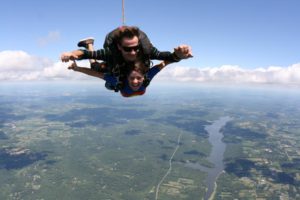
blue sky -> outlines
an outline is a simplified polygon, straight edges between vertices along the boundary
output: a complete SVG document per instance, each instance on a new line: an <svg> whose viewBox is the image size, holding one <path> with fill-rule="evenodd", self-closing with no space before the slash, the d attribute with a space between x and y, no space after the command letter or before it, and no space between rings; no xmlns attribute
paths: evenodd
<svg viewBox="0 0 300 200"><path fill-rule="evenodd" d="M185 1L179 0L125 0L125 10L126 24L138 26L147 33L153 44L160 50L170 50L181 44L188 44L192 46L194 58L182 61L180 65L201 69L209 67L220 67L225 65L236 66L242 69L250 69L267 68L271 66L287 67L300 63L300 39L299 35L300 29L300 0L189 0ZM45 0L41 1L31 0L22 1L12 0L1 2L0 12L1 32L1 38L0 53L6 51L21 51L33 57L38 57L51 60L53 62L59 62L59 56L62 52L77 49L76 44L79 39L89 36L96 37L95 46L101 48L105 35L111 30L122 24L121 0L99 0L81 1L77 0L69 1Z"/></svg>

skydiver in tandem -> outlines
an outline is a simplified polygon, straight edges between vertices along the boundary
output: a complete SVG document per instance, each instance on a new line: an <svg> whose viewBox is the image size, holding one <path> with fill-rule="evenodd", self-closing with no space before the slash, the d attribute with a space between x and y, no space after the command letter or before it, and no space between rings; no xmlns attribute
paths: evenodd
<svg viewBox="0 0 300 200"><path fill-rule="evenodd" d="M127 26L123 26L114 30L107 35L102 49L95 51L93 46L94 40L93 38L84 39L78 43L78 47L83 47L86 49L62 53L61 58L62 62L66 62L73 60L90 59L91 68L78 67L75 61L69 67L69 68L86 74L104 79L106 82L105 86L110 90L121 91L121 94L125 97L140 95L144 94L146 88L154 76L163 68L168 64L192 57L191 47L187 45L182 45L175 48L173 53L169 52L160 52L151 44L146 34L136 27ZM151 68L151 59L164 60L159 64ZM102 63L97 62L96 60L102 60Z"/></svg>

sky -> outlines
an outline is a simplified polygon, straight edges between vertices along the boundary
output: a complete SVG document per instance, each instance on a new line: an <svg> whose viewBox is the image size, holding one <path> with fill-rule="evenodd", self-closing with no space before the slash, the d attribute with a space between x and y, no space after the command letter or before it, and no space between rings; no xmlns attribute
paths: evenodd
<svg viewBox="0 0 300 200"><path fill-rule="evenodd" d="M187 44L192 47L194 58L186 60L171 65L160 75L159 79L169 79L183 81L212 82L235 82L294 84L300 85L300 25L300 0L294 0L147 0L124 0L125 6L125 24L138 26L147 34L153 44L161 51L171 51L180 44ZM79 75L66 70L67 64L60 63L60 53L77 49L76 44L80 39L91 36L95 38L95 48L101 48L106 34L115 28L122 25L122 0L99 0L81 1L77 0L69 1L45 0L41 1L31 0L22 1L18 0L1 1L0 14L1 33L0 58L0 81L17 80L23 81L38 80L73 79L88 79L89 77Z"/></svg>

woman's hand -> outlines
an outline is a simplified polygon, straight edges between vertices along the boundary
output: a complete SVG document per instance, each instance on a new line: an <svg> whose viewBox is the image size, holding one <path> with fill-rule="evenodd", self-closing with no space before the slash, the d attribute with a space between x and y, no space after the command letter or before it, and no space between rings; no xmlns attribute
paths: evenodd
<svg viewBox="0 0 300 200"><path fill-rule="evenodd" d="M78 67L76 62L74 60L72 63L68 68L70 70L74 70L75 72Z"/></svg>

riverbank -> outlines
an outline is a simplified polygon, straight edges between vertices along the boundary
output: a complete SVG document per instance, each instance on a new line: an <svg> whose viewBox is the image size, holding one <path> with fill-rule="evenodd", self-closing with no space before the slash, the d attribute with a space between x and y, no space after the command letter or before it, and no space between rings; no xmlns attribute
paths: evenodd
<svg viewBox="0 0 300 200"><path fill-rule="evenodd" d="M211 195L208 200L214 200L215 195L217 190L217 181L219 177L222 173L225 173L225 171L222 171L216 178L216 180L214 184L214 189Z"/></svg>

